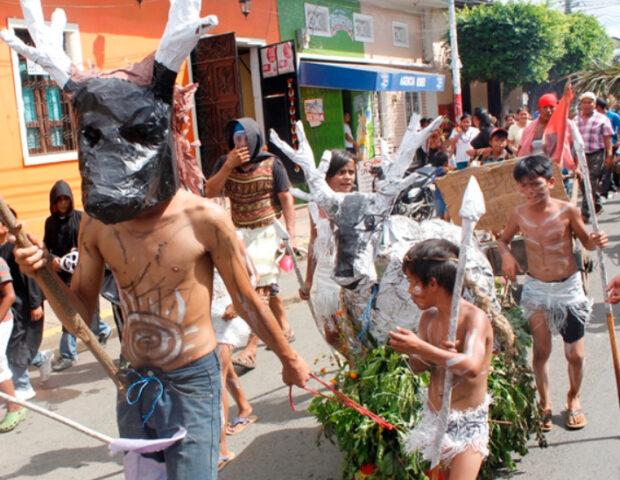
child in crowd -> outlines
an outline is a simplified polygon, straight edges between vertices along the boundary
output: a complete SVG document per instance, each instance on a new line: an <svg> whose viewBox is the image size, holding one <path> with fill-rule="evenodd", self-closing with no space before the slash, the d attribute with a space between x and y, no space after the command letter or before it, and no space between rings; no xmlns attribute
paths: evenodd
<svg viewBox="0 0 620 480"><path fill-rule="evenodd" d="M577 236L585 248L590 250L607 245L607 235L603 233L590 233L586 228L578 208L568 202L552 198L550 193L555 183L549 158L537 154L523 158L516 166L513 174L519 190L526 202L513 210L499 241L504 274L513 281L521 269L510 250L510 244L514 235L519 231L525 236L529 270L523 288L521 304L528 319L533 337L533 365L543 418L541 428L548 432L552 427L552 407L549 391L548 363L552 345L552 334L560 334L564 341L564 351L568 365L569 387L566 403L567 416L565 424L568 429L581 429L587 424L580 400L585 350L584 338L586 325L591 315L592 303L585 295L580 273L573 254L573 235Z"/></svg>
<svg viewBox="0 0 620 480"><path fill-rule="evenodd" d="M432 164L435 168L435 174L436 178L445 176L449 170L449 155L442 151L435 154L432 159ZM435 208L436 216L444 220L448 220L448 211L447 206L438 187L435 184L435 189L434 193L435 199Z"/></svg>
<svg viewBox="0 0 620 480"><path fill-rule="evenodd" d="M29 400L35 396L35 392L31 384L28 369L30 365L35 364L41 368L41 381L46 381L50 374L53 357L52 351L48 350L38 353L43 333L43 295L34 280L21 272L14 258L15 243L6 226L0 221L0 255L6 262L9 267L16 299L12 307L12 311L14 318L13 328L7 350L7 356L12 375L16 398L23 400ZM16 213L11 209L13 215L17 217Z"/></svg>
<svg viewBox="0 0 620 480"><path fill-rule="evenodd" d="M214 272L212 310L212 320L218 345L217 349L218 357L221 367L222 385L227 388L222 388L222 396L221 403L223 411L222 432L220 438L220 452L218 462L218 470L222 469L235 458L235 453L227 449L226 436L239 433L251 424L257 422L257 417L251 414L253 410L245 395L231 358L235 349L246 344L251 332L249 325L236 314L232 301L218 272ZM240 247L245 259L252 283L256 284L256 272L243 243L239 238ZM229 405L228 392L232 396L238 408L238 415L229 423Z"/></svg>
<svg viewBox="0 0 620 480"><path fill-rule="evenodd" d="M514 154L512 150L508 145L508 131L502 128L497 128L492 131L490 138L490 146L485 148L477 149L468 152L472 155L482 164L501 161L513 158Z"/></svg>
<svg viewBox="0 0 620 480"><path fill-rule="evenodd" d="M420 450L425 459L430 460L433 454L434 439L440 424L439 412L441 410L445 375L448 368L454 376L451 402L447 428L441 443L441 465L448 474L447 478L476 479L482 463L489 452L488 447L489 434L488 419L490 397L487 391L487 379L492 355L493 339L493 330L489 319L483 311L461 298L455 343L446 341L449 329L452 299L458 263L459 248L451 242L441 239L429 239L414 245L403 259L403 270L410 282L409 292L413 301L423 312L420 321L417 334L402 328L390 332L390 344L394 350L408 355L412 370L417 373L430 370L431 378L428 390L428 401L421 421L410 434L407 444L410 450Z"/></svg>
<svg viewBox="0 0 620 480"><path fill-rule="evenodd" d="M15 396L14 386L12 380L12 373L10 369L6 353L8 344L13 328L14 321L11 307L16 298L13 287L11 274L8 265L4 259L0 257L0 391L11 396ZM5 433L15 429L18 424L23 421L26 415L26 410L18 405L8 402L6 414L0 424L0 433Z"/></svg>

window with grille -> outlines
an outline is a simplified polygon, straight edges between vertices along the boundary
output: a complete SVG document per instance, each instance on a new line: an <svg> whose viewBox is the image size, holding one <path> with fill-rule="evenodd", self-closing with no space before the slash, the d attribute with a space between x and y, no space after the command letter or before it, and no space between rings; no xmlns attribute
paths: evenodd
<svg viewBox="0 0 620 480"><path fill-rule="evenodd" d="M14 68L18 68L15 73L16 91L18 97L23 149L26 165L32 165L77 159L77 132L75 119L69 98L56 84L42 68L20 55L14 53ZM27 29L14 26L16 36L29 45L34 45ZM74 32L65 32L65 44L69 41ZM71 49L66 44L64 49L70 53ZM79 32L78 36L75 40L79 41Z"/></svg>
<svg viewBox="0 0 620 480"><path fill-rule="evenodd" d="M420 93L416 92L405 92L405 107L406 119L407 125L413 113L419 113L422 117L422 105L420 99Z"/></svg>

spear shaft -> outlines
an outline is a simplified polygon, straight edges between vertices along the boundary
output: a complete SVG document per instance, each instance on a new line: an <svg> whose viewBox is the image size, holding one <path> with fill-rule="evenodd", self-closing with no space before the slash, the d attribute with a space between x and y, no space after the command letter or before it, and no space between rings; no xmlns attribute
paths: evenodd
<svg viewBox="0 0 620 480"><path fill-rule="evenodd" d="M462 219L462 238L452 298L449 330L447 340L451 342L455 342L457 329L461 296L465 277L468 252L473 242L474 229L476 224L485 211L484 199L476 178L472 176L465 191L460 212ZM452 371L446 367L441 410L439 416L439 421L433 444L433 453L431 461L431 469L435 469L440 463L442 441L447 429L450 410L453 379Z"/></svg>
<svg viewBox="0 0 620 480"><path fill-rule="evenodd" d="M580 169L583 175L584 190L592 224L592 229L595 234L599 233L600 229L594 206L593 190L589 174L589 169L585 152L584 142L580 132L574 123L570 122L573 137L573 141L577 155ZM620 356L616 337L615 326L615 320L612 305L606 301L606 307L607 324L612 355L612 360L616 383L618 398L620 405ZM603 248L596 248L602 287L604 293L608 282L608 278L604 259Z"/></svg>

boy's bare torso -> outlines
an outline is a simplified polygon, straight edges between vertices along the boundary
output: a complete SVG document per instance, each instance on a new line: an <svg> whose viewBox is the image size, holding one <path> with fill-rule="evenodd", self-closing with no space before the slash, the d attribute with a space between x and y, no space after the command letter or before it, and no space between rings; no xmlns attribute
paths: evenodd
<svg viewBox="0 0 620 480"><path fill-rule="evenodd" d="M545 282L551 282L563 280L574 274L578 269L573 253L572 229L570 215L572 206L570 203L555 199L551 199L548 206L543 210L532 208L526 204L516 207L514 214L520 230L524 236L528 261L528 272L532 277Z"/></svg>
<svg viewBox="0 0 620 480"><path fill-rule="evenodd" d="M454 374L451 404L451 409L461 411L477 407L483 402L487 392L487 380L492 353L493 335L491 324L482 311L469 303L462 301L460 309L460 316L457 328L457 351L464 356L475 354L475 349L484 349L484 367L476 377L468 376L466 371L458 372L458 358L451 367ZM439 318L439 312L435 309L431 309L424 312L421 319L419 329L420 337L429 343L440 348L448 335L449 318ZM431 368L431 378L428 390L428 404L431 410L437 411L441 409L446 368L435 366Z"/></svg>
<svg viewBox="0 0 620 480"><path fill-rule="evenodd" d="M180 191L175 196L162 214L157 216L113 225L105 225L95 220L87 220L82 256L87 254L90 247L96 248L112 271L117 281L125 321L123 330L122 353L133 367L152 366L168 372L200 358L215 349L216 341L211 322L210 310L213 275L213 262L204 238L207 234L217 238L219 230L209 223L209 211L217 207L202 198Z"/></svg>

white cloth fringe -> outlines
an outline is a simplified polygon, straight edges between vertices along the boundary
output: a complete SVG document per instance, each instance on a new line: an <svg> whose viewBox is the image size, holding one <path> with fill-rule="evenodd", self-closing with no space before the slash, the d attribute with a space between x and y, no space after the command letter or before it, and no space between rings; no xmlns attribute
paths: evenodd
<svg viewBox="0 0 620 480"><path fill-rule="evenodd" d="M489 455L488 445L489 441L489 428L488 424L489 406L493 398L488 394L479 406L462 411L450 410L447 428L442 440L440 461L447 467L458 454L470 449L479 453L485 458ZM433 453L433 446L437 430L440 426L440 412L430 411L426 402L425 404L422 419L408 434L405 440L405 448L408 453L419 451L427 461L432 460Z"/></svg>
<svg viewBox="0 0 620 480"><path fill-rule="evenodd" d="M569 311L579 321L586 325L591 317L593 301L585 295L580 272L577 272L563 282L543 282L527 275L525 280L522 293L521 304L526 318L530 318L536 313L542 310L546 313L547 323L551 332L558 335L565 327Z"/></svg>
<svg viewBox="0 0 620 480"><path fill-rule="evenodd" d="M232 300L229 295L219 273L215 271L213 281L213 291L211 311L212 315L212 322L216 337L218 343L231 345L236 348L246 344L250 334L250 327L242 318L238 316L226 321L222 318L227 307L232 304Z"/></svg>

